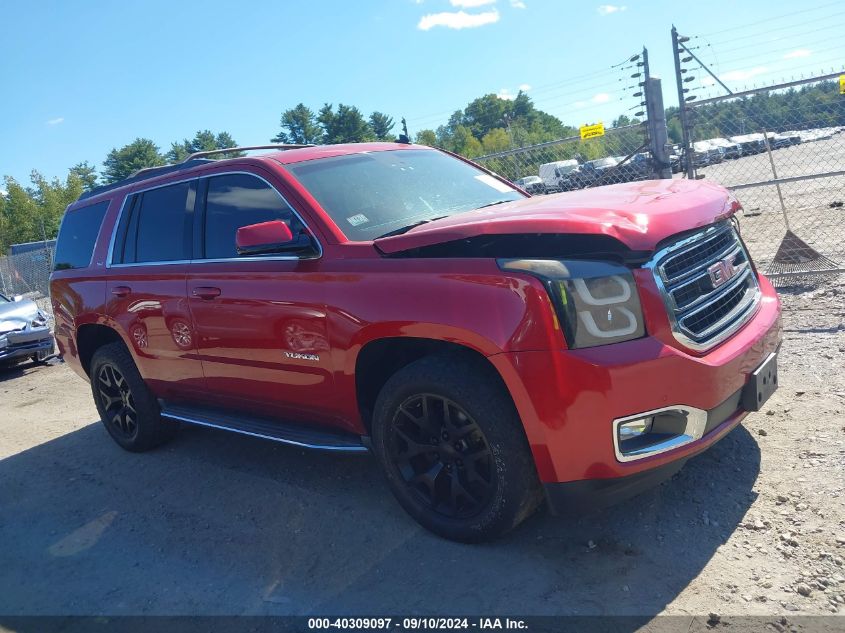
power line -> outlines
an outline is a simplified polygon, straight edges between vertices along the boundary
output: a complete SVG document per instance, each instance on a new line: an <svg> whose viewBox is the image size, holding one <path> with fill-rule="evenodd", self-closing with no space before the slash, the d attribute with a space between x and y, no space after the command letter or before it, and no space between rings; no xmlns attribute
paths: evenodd
<svg viewBox="0 0 845 633"><path fill-rule="evenodd" d="M771 28L764 31L758 34L744 36L742 41L768 36L773 32L800 27L804 26L808 24L813 24L833 18L838 16L845 15L845 11L842 11L811 20L796 23L794 22L787 25ZM734 37L721 40L716 40L715 44L718 45L725 42L735 41ZM823 27L815 30L823 30L830 27ZM838 28L842 26L837 24L832 26ZM703 36L691 36L692 39Z"/></svg>
<svg viewBox="0 0 845 633"><path fill-rule="evenodd" d="M803 37L809 35L813 35L821 31L832 29L840 30L845 28L845 23L837 23L826 27L822 27L799 33L790 33L790 37L793 38ZM764 41L762 42L757 42L747 43L740 46L725 49L720 48L718 53L723 54L741 50L746 50L750 48L761 47L769 42ZM707 47L713 47L714 45L708 43ZM841 15L845 15L844 11ZM837 39L841 40L841 36Z"/></svg>
<svg viewBox="0 0 845 633"><path fill-rule="evenodd" d="M713 32L702 34L705 35L714 35L748 28L763 23L778 20L787 17L808 13L832 6L841 6L841 0L801 10L760 19L753 22L721 29Z"/></svg>

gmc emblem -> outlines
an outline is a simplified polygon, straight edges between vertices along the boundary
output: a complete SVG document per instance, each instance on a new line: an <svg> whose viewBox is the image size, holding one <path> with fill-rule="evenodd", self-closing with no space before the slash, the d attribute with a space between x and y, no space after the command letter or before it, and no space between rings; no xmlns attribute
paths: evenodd
<svg viewBox="0 0 845 633"><path fill-rule="evenodd" d="M708 267L708 273L714 289L719 287L725 283L735 275L737 270L733 263L733 257L729 257L715 263Z"/></svg>

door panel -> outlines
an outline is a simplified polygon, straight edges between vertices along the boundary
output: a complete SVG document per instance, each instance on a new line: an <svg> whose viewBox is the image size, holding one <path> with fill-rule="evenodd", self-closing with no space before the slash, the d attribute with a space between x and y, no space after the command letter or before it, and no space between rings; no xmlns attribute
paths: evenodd
<svg viewBox="0 0 845 633"><path fill-rule="evenodd" d="M301 422L320 422L334 424L335 420L324 413L332 393L332 365L329 350L326 314L318 289L317 272L312 272L317 262L269 261L263 262L194 263L188 277L189 304L209 394L224 406ZM210 288L220 289L213 298L206 291Z"/></svg>
<svg viewBox="0 0 845 633"><path fill-rule="evenodd" d="M116 321L129 340L139 371L157 397L175 399L193 398L204 391L205 383L194 339L186 291L187 264L136 266L116 268L120 276L112 275L107 283L107 307L109 316Z"/></svg>

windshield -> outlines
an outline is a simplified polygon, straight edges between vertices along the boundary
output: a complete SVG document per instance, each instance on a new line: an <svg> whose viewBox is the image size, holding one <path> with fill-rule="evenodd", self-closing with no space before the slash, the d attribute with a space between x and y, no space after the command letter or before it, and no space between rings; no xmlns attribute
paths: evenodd
<svg viewBox="0 0 845 633"><path fill-rule="evenodd" d="M595 167L608 167L617 165L618 163L615 158L610 157L606 157L608 158L598 159L590 162Z"/></svg>
<svg viewBox="0 0 845 633"><path fill-rule="evenodd" d="M11 302L10 301L5 295L1 294L0 295L0 304L7 303Z"/></svg>
<svg viewBox="0 0 845 633"><path fill-rule="evenodd" d="M558 168L558 173L561 175L565 175L572 172L577 169L578 165L576 164L572 165L562 166Z"/></svg>
<svg viewBox="0 0 845 633"><path fill-rule="evenodd" d="M286 167L304 185L351 241L367 241L421 221L453 215L500 202L522 199L524 195L503 182L468 164L438 151L409 149L356 154L301 162Z"/></svg>

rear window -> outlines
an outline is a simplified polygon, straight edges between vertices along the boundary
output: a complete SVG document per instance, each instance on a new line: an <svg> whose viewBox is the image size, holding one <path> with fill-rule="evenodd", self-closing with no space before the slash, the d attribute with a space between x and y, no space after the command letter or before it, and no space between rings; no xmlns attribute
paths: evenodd
<svg viewBox="0 0 845 633"><path fill-rule="evenodd" d="M110 201L100 203L66 212L62 222L58 237L54 259L54 270L85 268L90 265L96 240Z"/></svg>

